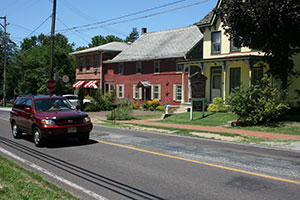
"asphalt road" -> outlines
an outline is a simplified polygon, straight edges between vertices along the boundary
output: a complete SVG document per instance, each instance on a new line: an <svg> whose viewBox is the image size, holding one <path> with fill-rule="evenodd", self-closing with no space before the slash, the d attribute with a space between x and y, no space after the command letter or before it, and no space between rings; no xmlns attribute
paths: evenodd
<svg viewBox="0 0 300 200"><path fill-rule="evenodd" d="M191 138L145 132L141 132L101 126L95 126L88 145L80 145L75 137L61 141L50 141L45 148L36 148L30 137L26 136L17 140L12 137L8 120L8 113L0 111L0 154L43 176L48 180L71 192L82 199L207 199L211 200L218 199L228 199L232 200L255 199L299 199L300 193L300 152L246 145L202 139Z"/></svg>

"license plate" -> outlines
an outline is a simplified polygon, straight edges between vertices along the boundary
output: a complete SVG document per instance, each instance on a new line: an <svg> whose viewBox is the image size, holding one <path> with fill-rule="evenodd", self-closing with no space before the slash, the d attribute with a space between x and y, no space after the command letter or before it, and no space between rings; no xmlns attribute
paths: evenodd
<svg viewBox="0 0 300 200"><path fill-rule="evenodd" d="M77 132L77 128L75 127L69 127L68 129L68 133L76 133Z"/></svg>

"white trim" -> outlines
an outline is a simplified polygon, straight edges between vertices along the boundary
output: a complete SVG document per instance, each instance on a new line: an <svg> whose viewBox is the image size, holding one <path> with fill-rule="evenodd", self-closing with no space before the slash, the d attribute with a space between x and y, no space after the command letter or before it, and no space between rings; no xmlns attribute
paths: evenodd
<svg viewBox="0 0 300 200"><path fill-rule="evenodd" d="M117 98L124 98L125 94L124 84L118 84L117 87ZM122 91L119 90L119 87L123 88L122 89ZM121 91L122 95L120 96L119 94Z"/></svg>

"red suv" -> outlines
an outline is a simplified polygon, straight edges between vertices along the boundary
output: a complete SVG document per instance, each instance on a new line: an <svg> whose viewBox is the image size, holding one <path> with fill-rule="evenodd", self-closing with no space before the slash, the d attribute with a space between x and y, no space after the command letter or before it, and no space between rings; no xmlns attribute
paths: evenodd
<svg viewBox="0 0 300 200"><path fill-rule="evenodd" d="M68 99L58 96L42 96L24 95L17 98L10 114L10 121L12 129L13 138L20 138L23 132L28 133L33 135L33 140L36 146L39 147L44 145L45 141L48 137L64 135L71 136L77 136L81 142L85 143L89 140L89 136L93 126L90 117L85 113L80 111L70 103Z"/></svg>

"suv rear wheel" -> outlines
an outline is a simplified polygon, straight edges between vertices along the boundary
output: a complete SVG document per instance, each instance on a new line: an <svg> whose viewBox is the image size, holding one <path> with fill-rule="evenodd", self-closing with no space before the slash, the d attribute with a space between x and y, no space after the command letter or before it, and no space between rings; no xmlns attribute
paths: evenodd
<svg viewBox="0 0 300 200"><path fill-rule="evenodd" d="M44 144L44 140L45 140L42 136L40 129L37 127L35 127L33 133L33 140L35 144L36 147L42 147Z"/></svg>
<svg viewBox="0 0 300 200"><path fill-rule="evenodd" d="M13 120L12 125L12 133L13 137L17 139L17 138L21 138L22 134L22 133L19 129L15 122Z"/></svg>

